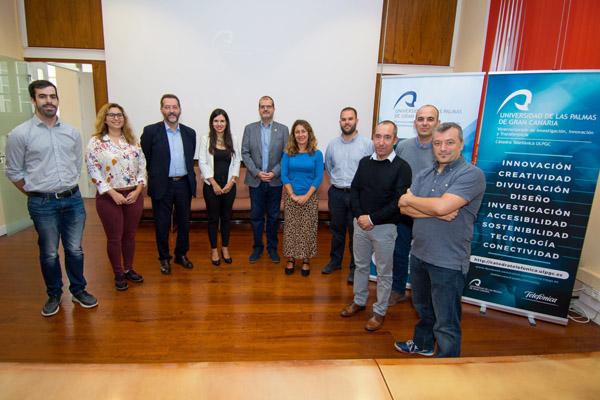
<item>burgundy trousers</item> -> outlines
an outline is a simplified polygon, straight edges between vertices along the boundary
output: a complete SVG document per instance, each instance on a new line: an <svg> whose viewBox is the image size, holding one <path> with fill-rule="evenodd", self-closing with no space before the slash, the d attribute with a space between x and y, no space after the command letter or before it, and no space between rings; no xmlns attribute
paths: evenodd
<svg viewBox="0 0 600 400"><path fill-rule="evenodd" d="M143 194L139 195L135 203L122 205L117 205L108 194L96 195L96 208L104 228L107 238L107 252L115 275L122 274L132 268L135 250L135 238L136 232L143 210ZM131 190L121 193L126 197Z"/></svg>

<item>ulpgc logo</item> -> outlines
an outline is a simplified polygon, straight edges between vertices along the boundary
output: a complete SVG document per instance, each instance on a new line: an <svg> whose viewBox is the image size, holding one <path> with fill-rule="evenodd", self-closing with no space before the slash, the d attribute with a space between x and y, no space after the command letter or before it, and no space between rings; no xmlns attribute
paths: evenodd
<svg viewBox="0 0 600 400"><path fill-rule="evenodd" d="M469 289L474 291L483 293L488 294L492 293L496 294L500 294L502 293L498 290L482 286L482 280L478 278L476 278L471 280L468 284Z"/></svg>
<svg viewBox="0 0 600 400"><path fill-rule="evenodd" d="M518 110L525 111L529 111L529 106L533 100L533 96L531 91L527 89L522 89L515 91L508 96L506 98L502 103L496 112L499 113L502 108L510 101L514 98L524 96L523 104L516 101L514 101L514 105Z"/></svg>
<svg viewBox="0 0 600 400"><path fill-rule="evenodd" d="M417 95L415 91L408 91L404 93L397 99L397 100L394 105L394 109L402 99L406 98L405 102L406 106L413 108L415 107L415 104L417 99Z"/></svg>

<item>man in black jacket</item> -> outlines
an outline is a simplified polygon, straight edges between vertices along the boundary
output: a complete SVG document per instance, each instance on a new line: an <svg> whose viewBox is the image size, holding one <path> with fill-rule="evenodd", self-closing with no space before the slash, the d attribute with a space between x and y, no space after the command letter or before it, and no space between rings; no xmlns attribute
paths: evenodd
<svg viewBox="0 0 600 400"><path fill-rule="evenodd" d="M397 206L398 198L407 191L411 183L411 170L409 165L395 154L393 147L396 142L397 126L391 121L384 121L377 125L373 138L374 154L361 160L351 185L351 201L354 218L354 255L356 267L354 274L354 300L340 312L342 317L349 317L365 309L368 297L368 281L372 254L374 254L377 271L377 302L373 304L373 314L365 326L366 331L376 331L382 327L387 310L392 281L393 257L394 245L397 233L395 225L407 216L401 216Z"/></svg>
<svg viewBox="0 0 600 400"><path fill-rule="evenodd" d="M177 238L174 252L175 256L175 263L179 264L188 269L193 268L193 264L186 256L189 246L189 229L191 198L196 192L196 182L193 161L196 144L196 131L182 124L178 123L181 112L179 99L174 94L164 94L161 99L161 112L165 120L145 127L141 139L141 145L147 161L148 181L148 194L152 199L152 203L156 232L156 238L161 272L166 275L171 273L169 242L169 233L173 207L175 211L177 228Z"/></svg>

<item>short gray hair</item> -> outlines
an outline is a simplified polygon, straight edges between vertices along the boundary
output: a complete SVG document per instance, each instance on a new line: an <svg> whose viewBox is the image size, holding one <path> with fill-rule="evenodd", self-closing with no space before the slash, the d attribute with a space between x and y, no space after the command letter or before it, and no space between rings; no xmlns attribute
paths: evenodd
<svg viewBox="0 0 600 400"><path fill-rule="evenodd" d="M381 125L391 125L393 128L393 133L396 138L397 135L397 131L398 129L396 125L393 121L389 120L384 120L379 123L378 126Z"/></svg>
<svg viewBox="0 0 600 400"><path fill-rule="evenodd" d="M435 132L443 133L444 132L452 128L453 128L457 129L460 141L464 143L463 135L463 131L460 125L454 122L444 122L442 123L441 123L436 127Z"/></svg>

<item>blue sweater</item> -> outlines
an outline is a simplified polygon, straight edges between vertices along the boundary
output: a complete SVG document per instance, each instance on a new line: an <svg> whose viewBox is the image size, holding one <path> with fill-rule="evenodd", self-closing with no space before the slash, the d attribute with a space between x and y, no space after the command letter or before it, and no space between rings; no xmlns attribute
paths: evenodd
<svg viewBox="0 0 600 400"><path fill-rule="evenodd" d="M323 158L323 153L317 149L313 155L306 153L299 153L293 156L284 153L281 162L281 180L284 185L291 184L293 191L296 195L303 195L307 193L311 186L318 190L322 180L324 167Z"/></svg>

